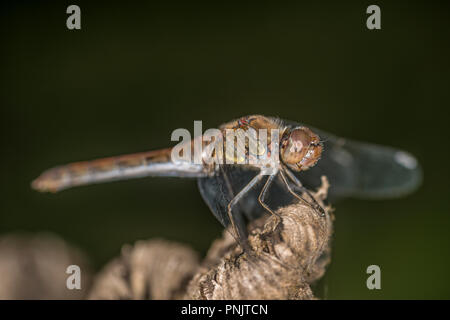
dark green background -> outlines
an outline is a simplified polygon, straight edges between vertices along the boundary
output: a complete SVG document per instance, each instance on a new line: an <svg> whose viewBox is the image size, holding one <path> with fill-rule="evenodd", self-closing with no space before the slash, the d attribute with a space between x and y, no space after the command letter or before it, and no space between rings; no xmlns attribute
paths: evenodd
<svg viewBox="0 0 450 320"><path fill-rule="evenodd" d="M418 298L450 298L449 250L450 246L448 121L450 58L450 8L437 2L362 2L347 3L308 1L298 4L265 3L241 4L216 4L187 1L183 4L160 5L137 2L130 4L76 2L82 9L82 28L79 32L66 29L66 8L71 2L57 4L17 2L1 9L1 195L0 233L24 231L52 231L87 252L94 266L98 268L119 253L121 245L140 239L161 237L187 243L204 253L212 240L220 234L221 228L200 197L194 180L155 178L84 187L52 195L33 192L28 184L46 168L67 162L155 149L172 145L169 134L177 127L193 129L193 120L204 120L204 130L242 115L257 113L301 121L345 137L399 147L417 155L424 169L424 184L416 193L405 198L389 201L347 200L336 204L336 217L332 264L321 286L327 298L407 299ZM365 27L366 7L377 3L382 9L382 30L370 31ZM382 272L382 290L369 291L366 287L366 267L372 264L380 265Z"/></svg>

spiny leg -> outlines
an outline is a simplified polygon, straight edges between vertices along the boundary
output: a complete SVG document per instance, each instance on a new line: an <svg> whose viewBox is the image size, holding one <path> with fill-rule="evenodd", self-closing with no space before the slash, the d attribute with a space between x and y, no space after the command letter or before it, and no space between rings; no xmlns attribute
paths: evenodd
<svg viewBox="0 0 450 320"><path fill-rule="evenodd" d="M261 180L264 175L263 176L260 172L259 174L252 178L252 179L229 203L227 212L234 231L239 240L241 240L243 236L239 231L235 223L232 213L233 208L250 190ZM246 240L248 239L243 239L244 241L244 246L246 246Z"/></svg>
<svg viewBox="0 0 450 320"><path fill-rule="evenodd" d="M318 203L314 196L311 194L309 190L305 188L299 180L288 168L284 168L284 170L288 176L295 184L298 189L302 192L306 193L312 200L316 209L319 211L321 216L325 216L325 211L322 206Z"/></svg>
<svg viewBox="0 0 450 320"><path fill-rule="evenodd" d="M266 181L263 188L258 197L258 200L261 205L262 206L271 214L280 218L280 215L271 210L265 202L264 202L267 191L272 183L277 174L271 174Z"/></svg>
<svg viewBox="0 0 450 320"><path fill-rule="evenodd" d="M226 187L228 192L232 200L235 196L228 175L223 166L220 166L219 168L223 178L224 178ZM227 214L230 222L232 226L234 233L232 232L229 233L233 236L234 240L240 244L241 244L240 237L240 233L235 223L235 218L234 220L231 214L230 216L229 210L227 210ZM242 247L247 247L247 245L243 243Z"/></svg>
<svg viewBox="0 0 450 320"><path fill-rule="evenodd" d="M291 187L284 174L283 170L280 170L280 175L289 192L297 198L302 201L308 205L316 211L317 210L320 216L324 217L325 215L325 213L322 207L315 201L314 197L310 197L312 198L314 203L311 203L293 191Z"/></svg>

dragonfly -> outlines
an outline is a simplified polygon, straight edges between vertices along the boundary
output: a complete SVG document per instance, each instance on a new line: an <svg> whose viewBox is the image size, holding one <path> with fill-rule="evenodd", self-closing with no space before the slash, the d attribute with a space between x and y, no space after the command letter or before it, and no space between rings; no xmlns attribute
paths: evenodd
<svg viewBox="0 0 450 320"><path fill-rule="evenodd" d="M422 177L421 168L416 158L409 153L400 149L342 138L301 123L260 115L248 115L223 124L218 128L219 132L225 135L232 133L239 138L239 133L251 131L266 130L271 136L261 144L252 134L242 144L237 143L231 149L231 153L226 148L228 141L223 143L222 155L228 160L236 160L237 149L243 151L244 162L237 163L232 161L212 163L205 158L212 155L218 150L213 149L212 154L201 153L201 161L174 160L173 155L174 147L158 150L80 162L76 162L52 168L42 173L32 184L33 189L44 192L55 192L77 186L118 180L154 176L161 176L187 178L196 178L200 194L214 215L224 227L232 226L233 235L243 248L247 247L248 223L266 214L277 215L276 210L295 201L301 201L310 206L321 216L325 216L325 211L310 192L320 186L322 176L326 176L330 185L328 199L333 201L340 198L363 198L382 199L399 197L411 193L420 185ZM272 169L267 171L267 161L247 161L251 158L265 158L275 155L279 161L270 163ZM196 139L200 139L201 146L206 144L201 137L195 137L187 144L192 151ZM273 139L272 132L278 133ZM256 142L257 148L251 148Z"/></svg>

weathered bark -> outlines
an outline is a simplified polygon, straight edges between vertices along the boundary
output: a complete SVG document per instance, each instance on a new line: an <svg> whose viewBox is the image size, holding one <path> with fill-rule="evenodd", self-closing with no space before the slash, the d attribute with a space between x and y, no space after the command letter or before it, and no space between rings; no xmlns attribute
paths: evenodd
<svg viewBox="0 0 450 320"><path fill-rule="evenodd" d="M330 208L326 208L326 216L322 217L309 206L299 202L278 210L277 214L281 216L281 221L275 216L266 217L252 223L249 240L252 250L245 253L226 229L222 238L214 241L205 259L199 265L197 253L185 246L161 240L140 241L133 247L126 247L123 251L121 257L113 261L100 273L90 294L90 299L270 299L315 299L310 285L322 277L330 260L330 240L332 232L332 216ZM324 177L322 187L313 195L320 204L327 197L328 183Z"/></svg>
<svg viewBox="0 0 450 320"><path fill-rule="evenodd" d="M120 257L110 262L98 276L95 281L89 297L91 299L171 299L175 296L179 296L184 289L198 267L199 263L198 255L194 251L188 247L183 245L162 240L151 240L147 241L138 241L133 247L129 246L124 246Z"/></svg>

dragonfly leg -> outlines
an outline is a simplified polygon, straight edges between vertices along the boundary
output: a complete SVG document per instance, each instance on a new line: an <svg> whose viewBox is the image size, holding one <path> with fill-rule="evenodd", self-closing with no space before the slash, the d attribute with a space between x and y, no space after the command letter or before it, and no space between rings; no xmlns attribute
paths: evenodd
<svg viewBox="0 0 450 320"><path fill-rule="evenodd" d="M311 194L309 190L305 188L296 176L288 169L286 169L286 173L291 180L295 183L297 188L302 192L306 193L312 200L314 204L319 211L321 215L321 216L325 216L325 211L321 205L316 201L315 197Z"/></svg>
<svg viewBox="0 0 450 320"><path fill-rule="evenodd" d="M312 195L301 183L298 179L296 179L294 175L286 169L287 170L280 170L280 175L289 192L300 200L306 203L312 208L316 211L317 211L320 216L325 217L325 211L316 200ZM306 193L311 199L313 203L311 203L303 198L293 191L290 185L285 176L283 171L285 171L289 177L293 180L296 185L300 190L302 192Z"/></svg>
<svg viewBox="0 0 450 320"><path fill-rule="evenodd" d="M279 218L280 218L280 215L276 213L271 209L270 209L268 205L264 202L267 191L272 183L274 179L276 176L276 174L273 174L269 176L261 192L258 197L258 200L261 205L265 209L271 214Z"/></svg>
<svg viewBox="0 0 450 320"><path fill-rule="evenodd" d="M232 211L234 207L258 182L260 182L264 175L263 176L260 172L259 174L252 178L252 179L235 197L229 202L228 207L228 211L227 209L229 219L232 225L234 231L238 239L242 239L244 235L242 233L242 229L240 233L240 231L236 225L235 223L235 219L233 217Z"/></svg>

